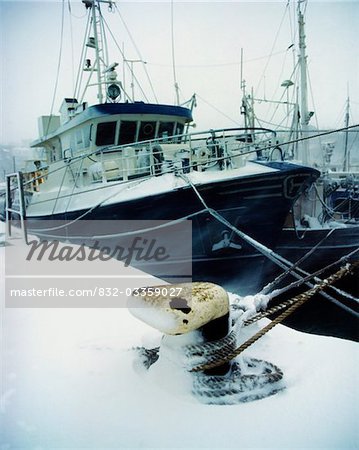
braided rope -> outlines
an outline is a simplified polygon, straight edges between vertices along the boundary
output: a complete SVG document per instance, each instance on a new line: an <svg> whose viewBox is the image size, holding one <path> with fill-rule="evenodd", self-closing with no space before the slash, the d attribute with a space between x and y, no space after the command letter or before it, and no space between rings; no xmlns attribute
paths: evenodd
<svg viewBox="0 0 359 450"><path fill-rule="evenodd" d="M226 405L235 404L252 401L264 398L274 394L284 389L286 385L282 382L283 376L283 372L275 365L269 362L252 358L245 358L240 365L236 362L231 364L230 372L226 375L205 375L201 372L193 373L193 384L192 393L196 396L198 400L205 404Z"/></svg>
<svg viewBox="0 0 359 450"><path fill-rule="evenodd" d="M192 369L193 372L198 372L214 368L224 364L230 361L240 354L263 336L278 324L284 320L297 309L311 298L318 292L337 281L349 273L355 266L359 264L359 261L352 264L347 264L336 272L304 293L298 295L289 301L292 303L290 307L265 327L233 351L229 352L222 350L218 353L217 358L208 358L208 362L206 364L200 365Z"/></svg>
<svg viewBox="0 0 359 450"><path fill-rule="evenodd" d="M243 325L248 326L258 321L282 310L296 303L299 300L296 298L292 298L281 303L266 310L267 311L260 312L256 314L250 318L244 321Z"/></svg>
<svg viewBox="0 0 359 450"><path fill-rule="evenodd" d="M228 353L233 352L236 347L237 331L237 327L233 327L231 331L225 337L220 339L216 341L207 342L200 344L193 344L187 345L182 348L182 352L184 353L186 361L185 368L190 371L197 366L202 364L206 364L208 360L215 359L222 352Z"/></svg>

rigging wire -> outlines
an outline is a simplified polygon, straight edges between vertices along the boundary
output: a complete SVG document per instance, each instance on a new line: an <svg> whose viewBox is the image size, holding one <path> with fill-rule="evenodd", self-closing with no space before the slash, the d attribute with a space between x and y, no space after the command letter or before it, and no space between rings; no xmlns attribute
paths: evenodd
<svg viewBox="0 0 359 450"><path fill-rule="evenodd" d="M315 104L314 97L311 80L309 71L307 68L307 73L309 88L311 98L313 106L314 111L316 111L317 110ZM319 127L318 118L316 114L315 113L314 118L317 129L321 128ZM319 142L320 148L322 145L322 141L320 137L319 138Z"/></svg>
<svg viewBox="0 0 359 450"><path fill-rule="evenodd" d="M292 49L293 67L295 67L296 63L296 47L295 43L297 42L297 38L298 30L296 26L296 18L295 3L293 8L292 9L290 0L288 0L288 8L289 22L292 45L291 48Z"/></svg>
<svg viewBox="0 0 359 450"><path fill-rule="evenodd" d="M51 105L50 114L50 118L48 121L45 134L46 135L48 134L51 120L52 115L53 117L53 112L56 96L59 79L60 70L61 66L62 54L63 47L64 25L65 0L62 0L62 4L61 25L60 43L58 61L57 67L57 71L55 83L53 96Z"/></svg>
<svg viewBox="0 0 359 450"><path fill-rule="evenodd" d="M135 75L133 70L129 64L126 60L123 51L117 41L109 26L104 18L103 17L103 21L115 44L120 53L132 76L137 85L146 101L149 102L149 100L141 85L139 81ZM125 93L125 94L127 98L131 98L126 92ZM124 87L121 88L124 89Z"/></svg>
<svg viewBox="0 0 359 450"><path fill-rule="evenodd" d="M285 9L285 10L281 19L281 21L275 37L274 41L272 45L271 50L261 76L257 84L255 91L255 92L256 97L264 77L270 61L272 56L274 53L274 49L277 43L278 38L286 15L288 10L288 2Z"/></svg>
<svg viewBox="0 0 359 450"><path fill-rule="evenodd" d="M195 68L204 68L221 67L238 66L242 63L239 61L235 61L231 62L216 63L204 64L176 64L177 69L178 68L190 69ZM246 59L243 63L247 63L254 62L260 60L267 59L270 55L265 55L263 56L254 58ZM172 67L172 64L168 64L148 62L147 64L151 66L164 67ZM287 52L287 50L282 51L284 50L272 53L272 56L275 56L283 54Z"/></svg>
<svg viewBox="0 0 359 450"><path fill-rule="evenodd" d="M349 169L351 165L350 160L352 150L358 138L358 133L356 133L354 138L348 147L348 163ZM352 108L351 107L351 103L350 105L351 99L349 102L349 94L348 92L349 110L349 118L353 118ZM346 102L344 108L346 109ZM343 110L343 116L344 114L345 110L344 112Z"/></svg>
<svg viewBox="0 0 359 450"><path fill-rule="evenodd" d="M216 111L223 116L228 119L235 124L239 126L240 126L240 123L229 116L212 104L206 100L197 93L196 92L196 96L205 103Z"/></svg>
<svg viewBox="0 0 359 450"><path fill-rule="evenodd" d="M72 19L71 8L71 4L70 0L68 0L69 21L70 25L70 31L71 51L71 68L72 84L72 88L73 92L75 88L75 72L74 53L74 48L73 29Z"/></svg>
<svg viewBox="0 0 359 450"><path fill-rule="evenodd" d="M104 20L103 14L99 3L99 15L101 19L99 22L100 28L100 34L102 42L103 47L102 49L104 54L103 55L103 61L104 65L108 64L109 63L108 48L107 41L105 37Z"/></svg>
<svg viewBox="0 0 359 450"><path fill-rule="evenodd" d="M270 117L268 121L261 119L261 122L276 126L276 130L277 129L281 126L282 126L283 122L287 120L288 122L289 114L285 115L285 116L279 125L275 125L273 122L275 116L278 110L280 105L284 103L281 103L283 98L286 93L287 88L285 89L284 89L281 96L279 100L276 104L274 108L274 110L271 117ZM297 64L293 70L291 74L289 79L291 80L296 72L297 68ZM288 128L288 126L283 126L284 128ZM276 90L277 92L278 88L278 86Z"/></svg>
<svg viewBox="0 0 359 450"><path fill-rule="evenodd" d="M137 53L139 58L142 62L143 68L150 86L153 95L156 102L159 103L150 77L145 63L140 51L124 19L116 3L115 4L115 8L122 22ZM141 90L143 93L142 89Z"/></svg>
<svg viewBox="0 0 359 450"><path fill-rule="evenodd" d="M71 16L77 19L84 19L82 18L86 17L87 13L86 11L83 15L79 16L75 15L72 10L71 4L71 0L68 0L69 12Z"/></svg>
<svg viewBox="0 0 359 450"><path fill-rule="evenodd" d="M90 27L91 20L91 16L90 11L87 16L87 21L84 36L81 53L80 60L80 64L78 69L74 91L73 98L78 98L78 97L80 93L80 89L82 82L84 70L83 72L83 66L85 58L86 46L86 42Z"/></svg>
<svg viewBox="0 0 359 450"><path fill-rule="evenodd" d="M359 136L358 133L356 133L353 140L352 141L348 149L348 153L349 167L350 165L350 156L351 152L354 147L355 144L358 139Z"/></svg>
<svg viewBox="0 0 359 450"><path fill-rule="evenodd" d="M336 117L334 122L335 126L340 126L338 125L342 123L342 118L344 117L346 109L346 100L342 105L341 110L340 108L339 112Z"/></svg>
<svg viewBox="0 0 359 450"><path fill-rule="evenodd" d="M282 77L286 63L287 56L287 52L289 48L289 46L285 53L286 53L282 63L281 70L276 83L274 84L277 86L272 96L272 98L276 98L277 93L280 86L281 86L281 82L283 79ZM279 104L277 104L271 118L270 117L269 121L272 121L274 116L277 111L279 107ZM268 105L267 114L269 114L270 110L272 107L272 106L269 102ZM284 91L280 99L280 101L282 100L283 96L284 96L285 90ZM264 79L265 81L265 76Z"/></svg>

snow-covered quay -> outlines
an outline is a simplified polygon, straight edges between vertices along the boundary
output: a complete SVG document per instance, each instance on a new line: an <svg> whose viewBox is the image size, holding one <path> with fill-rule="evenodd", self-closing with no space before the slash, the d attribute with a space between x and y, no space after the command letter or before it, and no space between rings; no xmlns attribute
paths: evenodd
<svg viewBox="0 0 359 450"><path fill-rule="evenodd" d="M246 351L246 355L267 360L279 366L284 372L285 389L273 396L257 401L231 406L202 405L192 396L184 377L169 366L153 364L147 372L136 364L135 346L153 347L159 345L161 337L159 333L137 320L125 309L12 309L2 306L2 373L0 449L67 449L90 448L96 449L153 448L287 448L321 448L330 449L359 448L359 433L357 423L359 399L357 376L359 357L356 343L334 338L304 334L279 325ZM268 322L264 319L252 328L253 332Z"/></svg>

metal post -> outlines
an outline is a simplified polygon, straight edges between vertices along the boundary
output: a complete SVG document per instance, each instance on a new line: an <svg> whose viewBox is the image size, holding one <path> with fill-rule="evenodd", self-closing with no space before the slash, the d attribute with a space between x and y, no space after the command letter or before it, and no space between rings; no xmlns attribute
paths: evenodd
<svg viewBox="0 0 359 450"><path fill-rule="evenodd" d="M7 231L7 234L10 238L11 234L11 210L12 206L11 189L11 175L6 175L6 202L5 215Z"/></svg>
<svg viewBox="0 0 359 450"><path fill-rule="evenodd" d="M26 220L26 210L24 193L23 182L23 176L22 172L18 172L17 175L19 191L19 196L20 216L20 221L23 233L23 236L26 244L28 243L27 238L27 232L25 218Z"/></svg>

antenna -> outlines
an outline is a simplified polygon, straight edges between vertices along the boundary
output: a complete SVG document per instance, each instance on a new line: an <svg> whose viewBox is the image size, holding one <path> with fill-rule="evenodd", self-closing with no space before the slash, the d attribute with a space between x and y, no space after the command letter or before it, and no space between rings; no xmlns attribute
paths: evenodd
<svg viewBox="0 0 359 450"><path fill-rule="evenodd" d="M349 86L347 89L348 91L346 103L345 124L346 129L345 134L344 154L343 171L347 171L349 170L350 162L349 160L350 158L348 146L348 129L350 117L350 105L349 90Z"/></svg>
<svg viewBox="0 0 359 450"><path fill-rule="evenodd" d="M243 48L241 48L240 59L240 87L242 90L243 84Z"/></svg>
<svg viewBox="0 0 359 450"><path fill-rule="evenodd" d="M240 67L240 88L242 91L242 100L240 109L240 113L245 116L244 117L244 127L246 128L248 127L247 120L247 105L246 92L245 88L246 86L245 81L243 78L243 48L241 48Z"/></svg>
<svg viewBox="0 0 359 450"><path fill-rule="evenodd" d="M174 0L171 0L171 29L172 59L172 64L173 74L174 84L176 96L176 104L178 105L180 104L179 99L179 87L176 76L175 52L174 33Z"/></svg>

